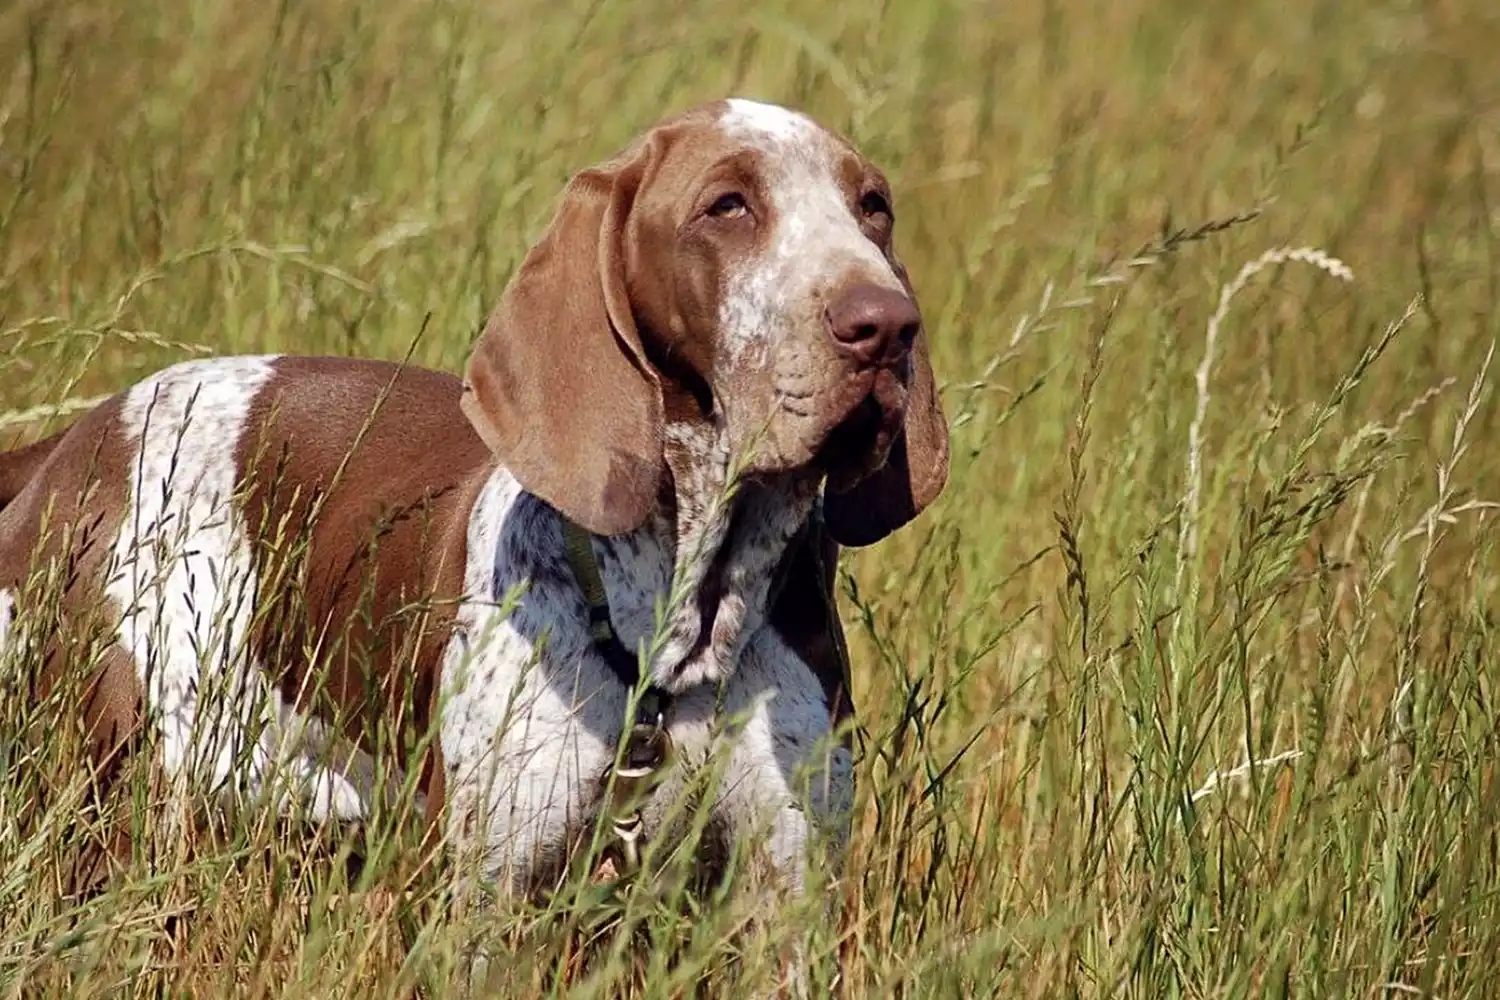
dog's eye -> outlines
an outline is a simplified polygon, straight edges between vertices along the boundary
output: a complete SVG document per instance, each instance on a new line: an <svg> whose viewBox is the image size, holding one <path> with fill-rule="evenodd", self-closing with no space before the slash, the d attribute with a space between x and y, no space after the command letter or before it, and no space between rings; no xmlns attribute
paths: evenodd
<svg viewBox="0 0 1500 1000"><path fill-rule="evenodd" d="M883 193L877 190L871 190L863 195L860 200L859 205L861 211L868 219L883 215L888 220L893 218L893 213L888 200Z"/></svg>
<svg viewBox="0 0 1500 1000"><path fill-rule="evenodd" d="M718 197L708 208L706 214L715 218L734 219L742 217L748 213L748 208L744 196L737 192L730 192Z"/></svg>

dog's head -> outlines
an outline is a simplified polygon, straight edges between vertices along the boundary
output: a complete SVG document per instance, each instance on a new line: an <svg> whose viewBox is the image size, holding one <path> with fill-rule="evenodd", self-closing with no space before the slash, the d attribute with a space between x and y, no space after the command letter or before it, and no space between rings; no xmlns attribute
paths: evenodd
<svg viewBox="0 0 1500 1000"><path fill-rule="evenodd" d="M572 178L549 229L522 263L476 345L467 369L464 412L520 483L592 532L617 535L642 524L655 504L663 474L664 422L685 417L715 422L750 476L809 470L826 474L825 511L832 536L848 546L875 542L916 516L944 488L949 444L916 298L893 246L893 198L883 174L847 141L796 112L733 99L702 107L655 126L614 159Z"/></svg>

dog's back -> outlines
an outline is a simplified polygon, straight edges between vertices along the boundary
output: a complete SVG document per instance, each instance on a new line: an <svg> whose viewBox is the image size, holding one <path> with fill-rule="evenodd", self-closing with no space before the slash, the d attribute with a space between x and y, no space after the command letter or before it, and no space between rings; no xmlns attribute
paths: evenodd
<svg viewBox="0 0 1500 1000"><path fill-rule="evenodd" d="M38 473L66 435L65 431L15 450L0 453L0 510L12 502Z"/></svg>
<svg viewBox="0 0 1500 1000"><path fill-rule="evenodd" d="M191 723L199 687L230 678L235 662L273 665L272 721L323 697L348 706L352 731L375 733L367 717L400 704L390 717L417 728L426 726L437 659L462 582L468 476L489 457L457 406L461 385L453 376L383 363L324 358L224 358L171 366L100 405L63 433L0 456L0 649L12 644L44 699L64 681L77 694L96 760L106 778L137 730L145 695L165 720L163 750L169 757L188 752L185 732L174 733L172 720ZM349 792L335 776L313 789L335 813ZM228 780L229 737L210 778ZM15 611L24 605L33 624L22 637Z"/></svg>

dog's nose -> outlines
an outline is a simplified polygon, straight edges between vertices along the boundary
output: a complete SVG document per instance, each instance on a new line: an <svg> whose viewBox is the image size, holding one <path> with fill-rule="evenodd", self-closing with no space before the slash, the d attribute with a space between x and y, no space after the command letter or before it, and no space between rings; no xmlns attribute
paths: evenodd
<svg viewBox="0 0 1500 1000"><path fill-rule="evenodd" d="M895 360L911 347L920 326L921 318L915 303L902 292L870 284L857 284L847 288L827 306L825 313L829 333L840 348L865 364Z"/></svg>

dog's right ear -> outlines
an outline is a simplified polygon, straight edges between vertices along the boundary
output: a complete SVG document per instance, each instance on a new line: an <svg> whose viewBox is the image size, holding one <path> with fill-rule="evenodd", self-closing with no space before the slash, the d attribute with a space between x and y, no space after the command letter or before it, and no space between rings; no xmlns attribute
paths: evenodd
<svg viewBox="0 0 1500 1000"><path fill-rule="evenodd" d="M650 134L613 161L577 174L569 183L548 230L523 261L474 346L466 371L461 408L479 435L522 486L592 533L607 535L626 533L644 523L654 505L663 469L663 411L658 377L646 358L629 299L625 274L627 221L638 191L648 182L662 140Z"/></svg>

